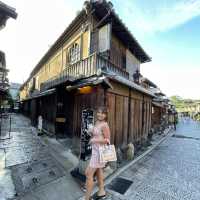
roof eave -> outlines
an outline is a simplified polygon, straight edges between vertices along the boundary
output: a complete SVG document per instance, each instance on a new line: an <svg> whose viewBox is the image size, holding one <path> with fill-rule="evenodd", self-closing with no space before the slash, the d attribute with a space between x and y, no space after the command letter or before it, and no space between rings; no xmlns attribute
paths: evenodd
<svg viewBox="0 0 200 200"><path fill-rule="evenodd" d="M16 9L12 7L11 7L4 3L0 1L0 10L2 10L5 14L6 15L9 17L16 19L18 15L16 12Z"/></svg>
<svg viewBox="0 0 200 200"><path fill-rule="evenodd" d="M140 59L141 63L143 63L150 62L152 59L145 51L141 46L139 43L130 31L119 17L113 10L112 12L113 16L116 18L121 25L126 31L130 37L133 41L134 42L135 42L140 49L143 54L143 56L146 58L142 59L142 58Z"/></svg>
<svg viewBox="0 0 200 200"><path fill-rule="evenodd" d="M31 77L35 74L37 70L39 70L42 64L48 59L49 55L50 55L54 52L60 48L62 42L66 40L65 36L67 35L67 34L78 20L84 15L85 11L83 10L82 10L69 25L60 36L54 43L41 59L36 66L32 71L30 74L30 78Z"/></svg>

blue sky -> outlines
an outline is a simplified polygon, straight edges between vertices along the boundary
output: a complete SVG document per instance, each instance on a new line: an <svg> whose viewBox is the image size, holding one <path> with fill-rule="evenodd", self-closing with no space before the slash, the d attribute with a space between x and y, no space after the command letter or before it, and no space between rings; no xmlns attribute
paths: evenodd
<svg viewBox="0 0 200 200"><path fill-rule="evenodd" d="M154 81L168 96L175 95L179 95L186 98L200 99L200 93L199 89L200 83L199 76L200 78L200 63L199 59L200 47L200 0L133 0L123 1L123 5L121 0L112 0L113 4L116 5L115 9L145 50L152 58L152 62L140 66L141 68L142 74Z"/></svg>
<svg viewBox="0 0 200 200"><path fill-rule="evenodd" d="M152 58L152 62L141 65L142 74L156 83L167 96L175 95L179 95L186 98L200 99L200 94L199 90L200 82L200 63L199 59L200 45L200 0L112 0L115 10L126 25L145 50ZM22 82L26 80L30 72L44 54L68 25L75 16L77 11L81 9L84 1L82 0L75 0L71 1L67 0L28 0L4 0L4 2L16 8L19 15L16 21L9 19L6 28L0 31L0 48L6 52L7 56L7 65L10 70L9 75L10 81Z"/></svg>

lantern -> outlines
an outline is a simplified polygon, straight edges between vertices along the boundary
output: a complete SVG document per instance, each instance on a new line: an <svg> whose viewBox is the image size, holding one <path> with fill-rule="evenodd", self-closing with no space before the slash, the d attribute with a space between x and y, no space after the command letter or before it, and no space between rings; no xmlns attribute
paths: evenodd
<svg viewBox="0 0 200 200"><path fill-rule="evenodd" d="M81 94L88 94L92 92L93 88L94 87L88 86L83 86L85 87L78 88L78 92Z"/></svg>

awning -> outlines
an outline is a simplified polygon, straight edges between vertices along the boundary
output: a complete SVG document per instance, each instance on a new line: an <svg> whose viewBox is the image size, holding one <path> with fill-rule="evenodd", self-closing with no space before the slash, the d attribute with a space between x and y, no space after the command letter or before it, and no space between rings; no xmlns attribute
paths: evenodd
<svg viewBox="0 0 200 200"><path fill-rule="evenodd" d="M80 81L75 84L66 86L66 90L69 91L82 87L87 86L94 86L99 84L103 84L102 83L106 85L107 87L112 88L113 88L111 84L108 79L104 76L100 77L95 77L87 79L84 79Z"/></svg>
<svg viewBox="0 0 200 200"><path fill-rule="evenodd" d="M56 92L56 88L52 88L52 89L47 90L38 94L38 95L34 97L32 98L36 98L44 96L50 95Z"/></svg>
<svg viewBox="0 0 200 200"><path fill-rule="evenodd" d="M156 88L157 88L157 85L152 82L152 81L145 77L143 77L142 76L141 81L150 85L151 87Z"/></svg>
<svg viewBox="0 0 200 200"><path fill-rule="evenodd" d="M137 84L132 81L129 80L117 75L114 75L110 77L111 79L116 80L116 81L128 86L129 87L130 87L136 90L141 92L142 93L146 94L150 96L155 97L154 93L148 90Z"/></svg>
<svg viewBox="0 0 200 200"><path fill-rule="evenodd" d="M163 108L164 107L163 104L155 102L152 102L153 106L159 107Z"/></svg>
<svg viewBox="0 0 200 200"><path fill-rule="evenodd" d="M40 93L36 94L35 95L30 97L23 100L22 99L22 103L24 101L26 101L37 98L50 95L56 92L56 88L52 88L54 89L50 89Z"/></svg>
<svg viewBox="0 0 200 200"><path fill-rule="evenodd" d="M97 77L96 76L88 79L83 79L79 81L75 84L66 86L66 90L70 91L74 89L76 89L80 87L88 86L92 86L97 85L101 83L101 84L105 84L108 88L113 88L112 84L109 81L109 79L114 80L125 85L134 89L150 96L155 97L154 93L146 89L139 85L138 85L132 81L126 79L120 76L116 75L110 75L104 76L105 75Z"/></svg>

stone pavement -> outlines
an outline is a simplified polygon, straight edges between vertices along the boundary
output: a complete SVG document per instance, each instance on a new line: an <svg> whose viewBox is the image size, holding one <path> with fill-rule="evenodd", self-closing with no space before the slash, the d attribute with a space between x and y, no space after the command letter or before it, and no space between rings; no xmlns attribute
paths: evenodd
<svg viewBox="0 0 200 200"><path fill-rule="evenodd" d="M11 139L0 141L0 200L66 200L74 200L83 195L78 183L72 178L69 172L73 167L77 165L78 160L73 155L67 147L52 138L44 137L38 137L36 129L31 126L29 119L21 115L12 114L12 118ZM171 137L160 145L150 154L141 161L121 173L118 178L124 178L119 181L115 179L111 184L106 186L109 195L107 199L139 199L143 200L148 199L186 199L200 199L200 158L199 154L200 148L200 124L189 120L184 120L179 126L173 137ZM123 182L130 184L127 191ZM7 137L6 133L3 133L3 138ZM117 192L113 189L117 184Z"/></svg>
<svg viewBox="0 0 200 200"><path fill-rule="evenodd" d="M72 142L66 139L57 141L56 139L47 136L39 137L37 135L37 130L31 126L29 119L19 114L11 114L11 128L10 139L6 139L9 137L8 130L9 132L9 118L3 120L1 137L5 140L0 140L0 200L5 200L9 199L18 200L58 200L58 196L60 200L72 200L77 199L84 194L80 189L80 185L71 177L70 172L78 163L78 159L71 151ZM107 173L109 173L113 170L108 170ZM158 137L155 141L160 139Z"/></svg>
<svg viewBox="0 0 200 200"><path fill-rule="evenodd" d="M54 149L49 146L45 141L45 140L37 136L37 130L30 125L30 120L21 115L12 114L11 139L3 140L0 141L0 200L14 199L29 200L57 200L58 198L61 200L75 200L83 194L78 184L74 180L69 173L76 163L70 153L67 149L61 149L58 143L50 144L54 146ZM3 139L9 137L6 129L2 134Z"/></svg>
<svg viewBox="0 0 200 200"><path fill-rule="evenodd" d="M169 138L157 147L154 151L139 162L120 174L117 178L122 178L131 181L129 187L126 192L122 191L125 194L121 194L115 190L117 180L113 180L109 186L107 186L110 197L106 199L122 199L145 200L200 200L200 122L195 122L189 119L184 119L179 123L177 130L172 137ZM124 188L123 183L119 187Z"/></svg>

